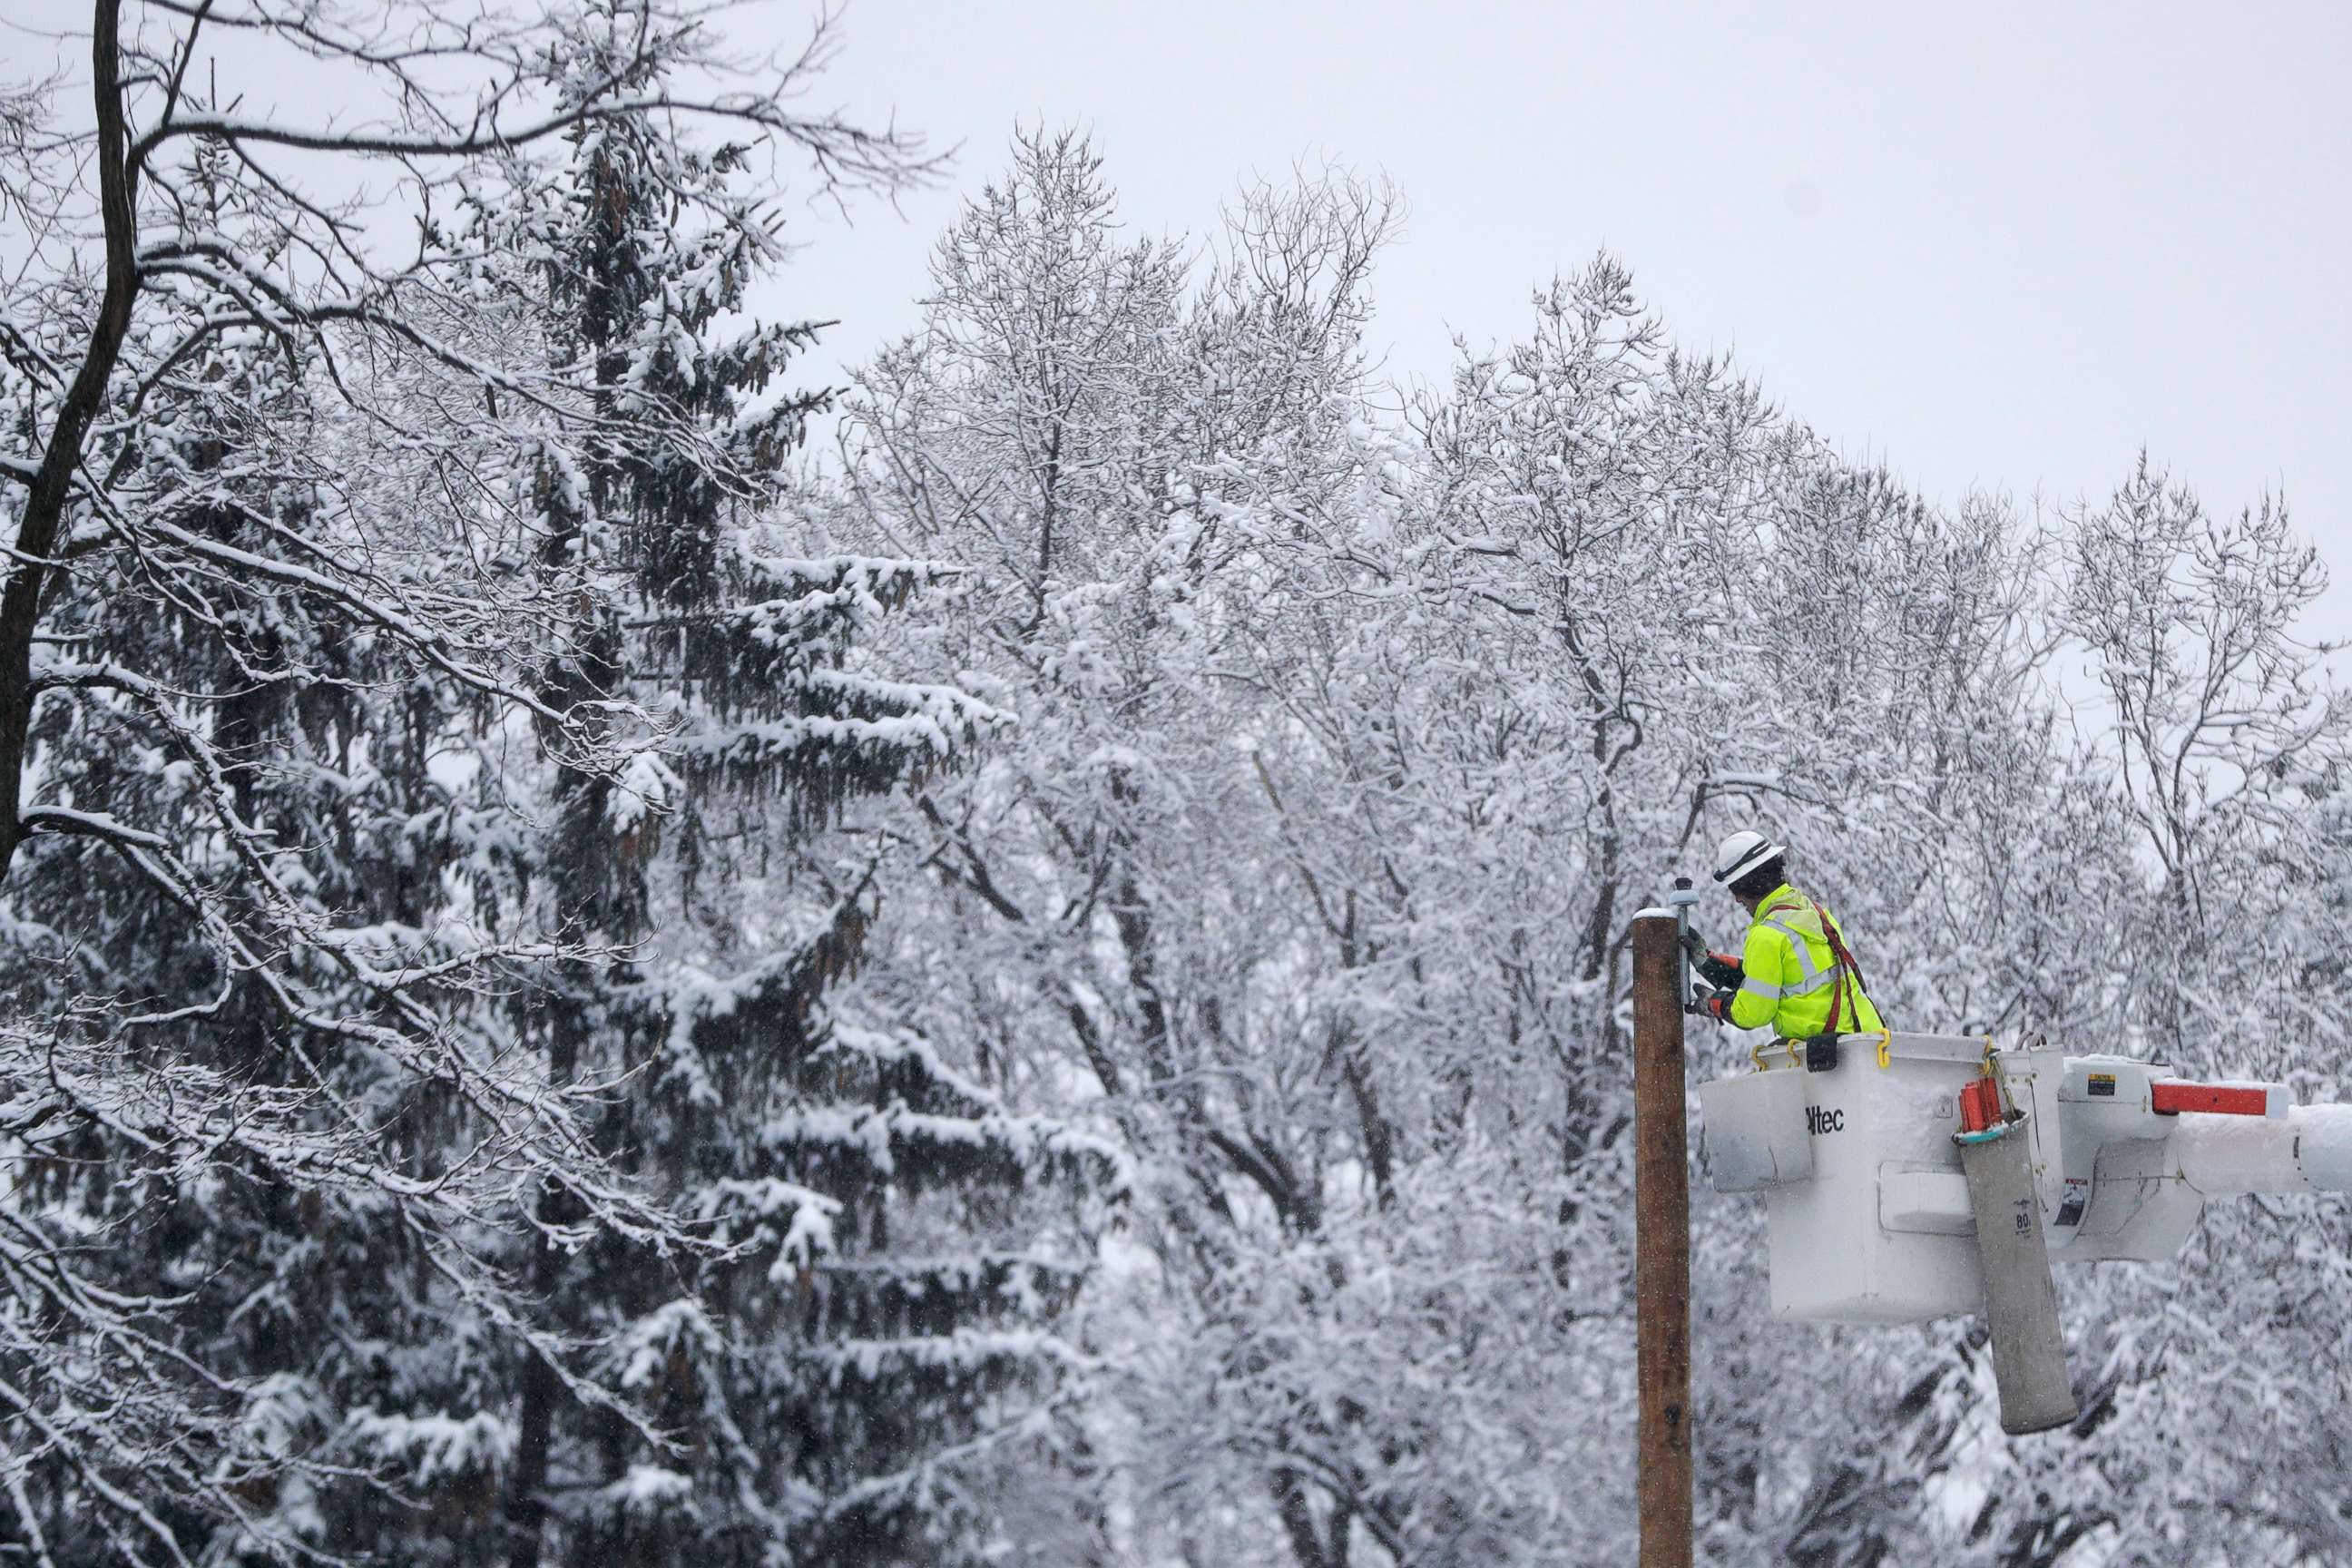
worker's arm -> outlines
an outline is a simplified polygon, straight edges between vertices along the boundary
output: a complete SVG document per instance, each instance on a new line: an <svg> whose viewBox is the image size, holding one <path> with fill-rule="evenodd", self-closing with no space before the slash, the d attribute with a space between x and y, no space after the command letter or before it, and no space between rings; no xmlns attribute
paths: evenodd
<svg viewBox="0 0 2352 1568"><path fill-rule="evenodd" d="M1782 984L1785 981L1787 939L1772 928L1759 924L1751 927L1746 942L1742 963L1743 977L1726 1011L1729 1022L1740 1028L1752 1028L1769 1024L1778 1013Z"/></svg>

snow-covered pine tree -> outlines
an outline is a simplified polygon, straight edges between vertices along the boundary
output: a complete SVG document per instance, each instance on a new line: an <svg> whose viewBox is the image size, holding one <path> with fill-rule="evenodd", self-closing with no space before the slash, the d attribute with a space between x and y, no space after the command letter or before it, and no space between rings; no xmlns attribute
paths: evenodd
<svg viewBox="0 0 2352 1568"><path fill-rule="evenodd" d="M172 242L158 237L142 347L171 351L102 407L68 560L41 595L25 837L8 874L0 1084L6 1234L0 1351L9 1405L0 1531L61 1563L335 1554L353 1546L352 1518L488 1520L501 1417L486 1403L518 1305L474 1244L510 1200L512 1166L537 1166L587 1211L685 1239L575 1144L571 1105L510 1070L480 998L550 950L468 906L497 907L500 842L463 788L527 689L503 649L551 606L476 567L499 542L483 518L437 504L451 479L481 473L477 448L406 424L448 368L387 349L339 392L325 367L352 342L269 331L207 269L170 288ZM200 142L182 163L150 169L170 224L264 271L295 242L221 142ZM53 367L73 317L19 316L6 384L15 437L28 442L55 413Z"/></svg>
<svg viewBox="0 0 2352 1568"><path fill-rule="evenodd" d="M629 767L598 773L549 753L540 881L552 923L604 959L568 963L549 988L520 996L519 1022L556 1078L614 1083L600 1138L673 1205L707 1224L718 1258L682 1263L609 1237L571 1247L564 1195L541 1200L529 1268L557 1320L603 1349L605 1367L668 1441L570 1396L543 1362L524 1370L507 1503L514 1562L927 1563L976 1560L995 1536L984 1477L995 1448L1048 1438L1069 1353L1045 1326L1082 1274L1080 1253L1035 1240L1032 1185L1108 1191L1113 1152L1054 1122L1016 1116L932 1042L840 994L861 963L896 862L887 799L1004 717L950 687L916 684L875 668L861 647L873 621L943 575L932 563L832 552L782 475L820 397L775 385L814 328L748 321L742 293L780 255L766 204L741 194L746 148L687 149L651 116L604 119L580 132L563 166L485 208L484 229L526 269L505 279L536 296L537 336L574 395L537 454L542 573L579 588L584 613L547 658L550 691L654 718ZM642 7L609 0L583 19L572 45L582 95L645 93L660 82L613 68Z"/></svg>
<svg viewBox="0 0 2352 1568"><path fill-rule="evenodd" d="M1034 1332L957 1340L952 1328L1041 1315L1072 1277L1012 1219L1021 1183L1090 1157L1051 1127L1009 1121L902 1031L828 1031L815 999L850 964L879 879L805 893L839 868L811 830L981 720L959 697L867 679L854 629L926 578L921 567L771 548L746 510L730 533L611 530L577 490L579 555L551 552L545 506L571 479L624 470L617 437L646 419L637 490L659 489L671 434L706 471L793 429L789 409L709 423L599 410L595 367L559 363L517 321L530 268L446 240L466 193L529 186L531 159L625 113L647 143L715 119L807 152L829 178L889 184L908 169L908 145L792 109L797 70L744 80L697 6L596 7L614 80L679 65L657 114L612 88L484 133L488 103L547 102L577 80L578 5L486 30L430 3L253 5L237 25L353 93L349 114L318 127L241 116L238 53L206 73L206 7L121 27L119 0L93 0L89 122L37 92L0 102L11 123L56 129L1 142L22 265L0 290L1 508L14 545L0 611L0 851L9 1005L0 1026L0 1537L57 1563L358 1559L488 1563L509 1556L522 1367L546 1369L564 1523L640 1560L790 1555L867 1522L876 1553L955 1526L956 1444L1030 1431L1055 1352ZM616 966L609 915L552 921L597 881L550 878L545 850L663 796L760 799L713 837L727 970ZM631 623L709 612L736 692L649 714L632 700L667 680L716 692L714 668L550 680L551 648L624 658L683 632ZM823 1166L784 1115L817 1094L867 1099L870 1166L803 1191L778 1173ZM593 1025L571 1078L551 1080L543 1037L519 1042L510 995L548 986ZM614 889L694 886L680 832L656 876L652 810L614 834ZM644 742L716 714L768 742L667 768ZM382 244L381 209L342 204L371 164L417 216L424 243ZM549 1312L514 1233L560 1218L562 1300ZM666 1049L672 1027L713 1071L600 1078L597 1067ZM560 811L547 756L617 808ZM700 320L741 279L670 278ZM704 548L698 561L614 562L612 543ZM700 1366L651 1349L663 1326L694 1322ZM593 1462L623 1449L696 1469L699 1492L649 1467ZM615 1279L672 1296L667 1316L598 1292ZM735 336L755 383L789 342ZM103 230L103 270L48 241ZM660 303L618 337L650 345ZM887 1238L935 1254L894 1263ZM635 974L644 1007L612 1005Z"/></svg>

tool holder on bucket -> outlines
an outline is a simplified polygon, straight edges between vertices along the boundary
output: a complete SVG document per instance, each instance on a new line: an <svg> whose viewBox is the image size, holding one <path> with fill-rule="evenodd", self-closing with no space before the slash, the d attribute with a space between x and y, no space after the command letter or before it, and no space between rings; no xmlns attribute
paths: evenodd
<svg viewBox="0 0 2352 1568"><path fill-rule="evenodd" d="M1990 1058L1984 1074L1959 1091L1958 1107L1960 1128L1951 1135L1963 1169L1973 1220L2002 1428L2014 1436L2071 1424L2079 1413L2071 1387L2040 1205L2022 1131L2025 1116L2007 1103Z"/></svg>

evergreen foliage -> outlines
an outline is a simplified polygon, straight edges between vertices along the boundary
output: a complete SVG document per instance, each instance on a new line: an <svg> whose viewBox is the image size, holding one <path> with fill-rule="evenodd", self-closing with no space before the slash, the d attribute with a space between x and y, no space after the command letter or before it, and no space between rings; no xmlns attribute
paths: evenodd
<svg viewBox="0 0 2352 1568"><path fill-rule="evenodd" d="M154 181L134 349L158 356L149 379L120 386L80 466L93 489L42 606L27 775L37 801L8 881L6 1451L0 1517L38 1561L952 1563L997 1540L996 1479L1057 1445L1075 1354L1050 1330L1086 1271L1072 1192L1117 1196L1118 1152L1049 1119L1018 1113L916 1031L848 994L903 856L889 805L1004 719L951 685L910 682L866 651L874 624L952 575L932 563L833 549L781 474L820 397L782 385L813 328L748 321L741 292L781 256L766 206L739 195L750 144L699 146L672 76L709 66L706 20L661 5L609 0L551 13L533 61L560 132L536 152L507 140L427 187L421 256L369 303L254 298L239 286L313 244L221 138ZM71 317L20 313L10 374L29 467L44 436L46 336L69 337ZM721 117L759 136L790 122L728 99ZM819 157L867 144L818 124ZM347 61L361 46L323 26L318 48Z"/></svg>

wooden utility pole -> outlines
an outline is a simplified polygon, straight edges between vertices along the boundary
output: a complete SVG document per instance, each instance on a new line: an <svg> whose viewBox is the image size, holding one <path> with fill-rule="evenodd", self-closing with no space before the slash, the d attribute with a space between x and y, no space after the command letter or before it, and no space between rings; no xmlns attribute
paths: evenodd
<svg viewBox="0 0 2352 1568"><path fill-rule="evenodd" d="M1684 1018L1678 984L1682 954L1674 914L1646 910L1633 921L1636 1319L1637 1322L1639 1568L1691 1568L1693 1562L1693 1451L1690 1429L1689 1226Z"/></svg>

